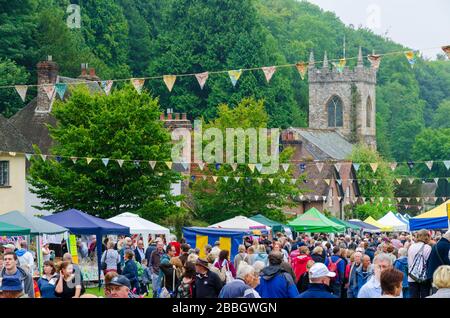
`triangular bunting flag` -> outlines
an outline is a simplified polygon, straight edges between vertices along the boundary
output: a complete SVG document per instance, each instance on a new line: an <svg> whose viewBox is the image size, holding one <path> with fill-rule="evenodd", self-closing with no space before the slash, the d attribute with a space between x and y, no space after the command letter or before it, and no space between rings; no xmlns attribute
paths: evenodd
<svg viewBox="0 0 450 318"><path fill-rule="evenodd" d="M339 63L334 63L334 62L332 63L333 65L339 73L342 73L345 67L346 63L346 59L344 58L343 58L339 60Z"/></svg>
<svg viewBox="0 0 450 318"><path fill-rule="evenodd" d="M373 172L375 173L378 167L378 163L370 163L370 165L372 169Z"/></svg>
<svg viewBox="0 0 450 318"><path fill-rule="evenodd" d="M167 89L168 87L169 92L171 92L173 88L174 84L176 80L176 76L174 75L164 75L163 78L164 84L165 82Z"/></svg>
<svg viewBox="0 0 450 318"><path fill-rule="evenodd" d="M240 179L240 177L234 177L234 180L238 183Z"/></svg>
<svg viewBox="0 0 450 318"><path fill-rule="evenodd" d="M113 81L111 80L107 80L105 81L101 81L101 86L104 91L106 95L109 95L111 91L113 83Z"/></svg>
<svg viewBox="0 0 450 318"><path fill-rule="evenodd" d="M447 56L450 60L450 45L446 45L448 46L443 46L442 49L447 55Z"/></svg>
<svg viewBox="0 0 450 318"><path fill-rule="evenodd" d="M289 168L289 164L283 164L281 165L285 173L286 172L287 172Z"/></svg>
<svg viewBox="0 0 450 318"><path fill-rule="evenodd" d="M384 201L384 197L381 197L379 198L381 203Z"/></svg>
<svg viewBox="0 0 450 318"><path fill-rule="evenodd" d="M42 154L40 155L43 161L46 161L47 155L44 155Z"/></svg>
<svg viewBox="0 0 450 318"><path fill-rule="evenodd" d="M74 164L77 162L77 158L75 157L70 157L70 158Z"/></svg>
<svg viewBox="0 0 450 318"><path fill-rule="evenodd" d="M380 55L370 54L372 55L368 55L368 59L371 64L372 70L373 68L376 72L378 70L381 62L381 57Z"/></svg>
<svg viewBox="0 0 450 318"><path fill-rule="evenodd" d="M341 163L337 163L333 165L335 166L335 167L338 172L339 172L341 167Z"/></svg>
<svg viewBox="0 0 450 318"><path fill-rule="evenodd" d="M410 178L408 179L410 184L414 184L413 183L415 179L414 178Z"/></svg>
<svg viewBox="0 0 450 318"><path fill-rule="evenodd" d="M298 62L300 63L296 63L296 67L298 72L299 72L300 75L302 80L304 80L307 69L307 64L304 62Z"/></svg>
<svg viewBox="0 0 450 318"><path fill-rule="evenodd" d="M450 160L446 160L448 161L443 161L444 164L447 170L450 168Z"/></svg>
<svg viewBox="0 0 450 318"><path fill-rule="evenodd" d="M26 96L27 91L28 87L27 85L17 85L16 84L15 89L21 98L23 102L25 102Z"/></svg>
<svg viewBox="0 0 450 318"><path fill-rule="evenodd" d="M319 197L320 196L316 195L314 197L315 201L318 201Z"/></svg>
<svg viewBox="0 0 450 318"><path fill-rule="evenodd" d="M271 66L269 67L262 67L262 69L264 73L266 79L269 84L269 82L270 80L276 70L276 68L275 66Z"/></svg>
<svg viewBox="0 0 450 318"><path fill-rule="evenodd" d="M358 163L353 163L353 168L354 166L355 171L358 171L360 167L360 164Z"/></svg>
<svg viewBox="0 0 450 318"><path fill-rule="evenodd" d="M167 161L165 163L168 168L171 169L173 164L173 162Z"/></svg>
<svg viewBox="0 0 450 318"><path fill-rule="evenodd" d="M257 180L259 184L262 184L263 179L258 177Z"/></svg>
<svg viewBox="0 0 450 318"><path fill-rule="evenodd" d="M140 165L140 161L138 160L134 160L133 162L136 167L139 167Z"/></svg>
<svg viewBox="0 0 450 318"><path fill-rule="evenodd" d="M216 176L212 176L213 181L216 182L218 177Z"/></svg>
<svg viewBox="0 0 450 318"><path fill-rule="evenodd" d="M397 163L396 162L392 162L391 164L390 162L390 167L393 172L396 168L397 166Z"/></svg>
<svg viewBox="0 0 450 318"><path fill-rule="evenodd" d="M401 178L397 178L396 180L399 185L401 185L402 181L402 179Z"/></svg>
<svg viewBox="0 0 450 318"><path fill-rule="evenodd" d="M205 164L202 162L197 163L198 166L201 171L203 171L204 167Z"/></svg>
<svg viewBox="0 0 450 318"><path fill-rule="evenodd" d="M341 202L342 197L340 196L337 197L339 202L340 200Z"/></svg>
<svg viewBox="0 0 450 318"><path fill-rule="evenodd" d="M189 163L183 162L181 164L184 170L187 170L189 165L187 164Z"/></svg>
<svg viewBox="0 0 450 318"><path fill-rule="evenodd" d="M261 172L263 167L262 164L258 163L259 164L255 164L256 169L260 172Z"/></svg>
<svg viewBox="0 0 450 318"><path fill-rule="evenodd" d="M134 78L130 80L133 86L138 93L139 94L143 93L142 92L143 87L145 82L145 79L139 78L141 79Z"/></svg>
<svg viewBox="0 0 450 318"><path fill-rule="evenodd" d="M209 76L209 73L207 72L202 72L204 73L199 73L195 74L195 76L201 88L202 90Z"/></svg>
<svg viewBox="0 0 450 318"><path fill-rule="evenodd" d="M411 67L412 68L413 68L416 62L416 57L414 52L412 51L408 51L410 52L405 52L405 55Z"/></svg>
<svg viewBox="0 0 450 318"><path fill-rule="evenodd" d="M102 161L106 168L106 166L107 166L109 162L109 158L102 158Z"/></svg>
<svg viewBox="0 0 450 318"><path fill-rule="evenodd" d="M297 179L294 179L294 178L290 180L290 183L293 185L295 185L297 181Z"/></svg>
<svg viewBox="0 0 450 318"><path fill-rule="evenodd" d="M124 160L120 159L118 159L117 162L121 168L123 166Z"/></svg>
<svg viewBox="0 0 450 318"><path fill-rule="evenodd" d="M439 178L435 178L433 179L436 185L438 184L439 180Z"/></svg>
<svg viewBox="0 0 450 318"><path fill-rule="evenodd" d="M53 85L44 85L43 88L48 97L49 100L52 100L55 90L55 86Z"/></svg>
<svg viewBox="0 0 450 318"><path fill-rule="evenodd" d="M325 201L326 201L326 196L322 196L322 200Z"/></svg>
<svg viewBox="0 0 450 318"><path fill-rule="evenodd" d="M26 159L29 161L31 160L32 154L25 154Z"/></svg>
<svg viewBox="0 0 450 318"><path fill-rule="evenodd" d="M248 166L252 173L254 173L255 168L255 164L248 164Z"/></svg>
<svg viewBox="0 0 450 318"><path fill-rule="evenodd" d="M269 181L272 185L274 180L273 178L268 178Z"/></svg>
<svg viewBox="0 0 450 318"><path fill-rule="evenodd" d="M420 202L421 198L420 197L416 197L416 201L419 202Z"/></svg>
<svg viewBox="0 0 450 318"><path fill-rule="evenodd" d="M207 176L206 175L202 175L202 178L205 182L207 180Z"/></svg>
<svg viewBox="0 0 450 318"><path fill-rule="evenodd" d="M229 177L228 176L224 176L223 178L225 182L228 182Z"/></svg>
<svg viewBox="0 0 450 318"><path fill-rule="evenodd" d="M400 203L402 199L403 198L397 198L398 203Z"/></svg>
<svg viewBox="0 0 450 318"><path fill-rule="evenodd" d="M149 165L150 165L152 169L154 169L156 164L156 161L149 161Z"/></svg>
<svg viewBox="0 0 450 318"><path fill-rule="evenodd" d="M411 198L409 197L406 198L406 199L408 203L410 202Z"/></svg>
<svg viewBox="0 0 450 318"><path fill-rule="evenodd" d="M316 167L319 173L321 173L322 169L323 169L324 163L322 162L317 162L316 165Z"/></svg>
<svg viewBox="0 0 450 318"><path fill-rule="evenodd" d="M373 183L376 185L378 182L378 180L377 179L373 179Z"/></svg>
<svg viewBox="0 0 450 318"><path fill-rule="evenodd" d="M228 73L233 86L235 86L240 77L242 73L242 72L241 68L240 70L229 70Z"/></svg>
<svg viewBox="0 0 450 318"><path fill-rule="evenodd" d="M317 186L319 181L318 179L314 179L313 182L315 186Z"/></svg>
<svg viewBox="0 0 450 318"><path fill-rule="evenodd" d="M55 88L56 92L62 101L64 99L64 95L66 91L67 87L67 84L65 83L57 83L56 85L55 83Z"/></svg>
<svg viewBox="0 0 450 318"><path fill-rule="evenodd" d="M330 179L324 179L324 180L329 187L330 184Z"/></svg>
<svg viewBox="0 0 450 318"><path fill-rule="evenodd" d="M280 178L280 181L283 185L285 183L286 179L284 178Z"/></svg>
<svg viewBox="0 0 450 318"><path fill-rule="evenodd" d="M340 179L335 180L337 181L339 185L342 185L342 180Z"/></svg>
<svg viewBox="0 0 450 318"><path fill-rule="evenodd" d="M237 167L237 163L233 163L229 165L231 166L233 171L236 171Z"/></svg>
<svg viewBox="0 0 450 318"><path fill-rule="evenodd" d="M425 163L429 170L432 170L433 162L434 161L426 161Z"/></svg>
<svg viewBox="0 0 450 318"><path fill-rule="evenodd" d="M90 164L93 159L94 158L86 158L86 161L88 165Z"/></svg>

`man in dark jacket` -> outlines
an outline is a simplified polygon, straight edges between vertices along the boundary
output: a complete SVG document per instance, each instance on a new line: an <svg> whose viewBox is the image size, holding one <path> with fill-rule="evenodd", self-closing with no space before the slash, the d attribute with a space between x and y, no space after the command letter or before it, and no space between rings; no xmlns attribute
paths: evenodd
<svg viewBox="0 0 450 318"><path fill-rule="evenodd" d="M336 270L335 274L338 274L334 278L330 285L331 289L333 290L333 294L337 296L339 298L341 298L342 286L344 282L345 274L345 267L346 267L344 259L341 257L340 252L340 248L337 246L333 248L333 255L325 259L325 266L327 266L327 268L330 268L332 263L336 266Z"/></svg>
<svg viewBox="0 0 450 318"><path fill-rule="evenodd" d="M196 291L195 298L218 298L220 292L223 286L223 284L219 276L215 273L210 271L206 260L198 258L195 265L196 270L197 274L195 278L195 289Z"/></svg>
<svg viewBox="0 0 450 318"><path fill-rule="evenodd" d="M434 273L437 268L442 265L450 265L449 253L450 249L450 229L442 237L432 248L432 250L428 259L427 268L427 278L432 279Z"/></svg>
<svg viewBox="0 0 450 318"><path fill-rule="evenodd" d="M310 283L308 289L304 292L300 294L297 298L338 298L334 295L330 292L329 283L330 285L330 279L336 276L335 272L330 272L326 266L322 263L316 263L310 268L309 273Z"/></svg>
<svg viewBox="0 0 450 318"><path fill-rule="evenodd" d="M156 248L152 253L150 257L150 262L148 263L151 270L151 274L153 293L153 297L157 299L157 291L160 286L160 282L161 283L159 279L160 275L160 265L161 259L164 254L164 245L162 241L158 241L156 247Z"/></svg>
<svg viewBox="0 0 450 318"><path fill-rule="evenodd" d="M3 255L3 268L0 274L0 281L6 277L10 277L13 279L19 279L22 283L24 287L24 293L28 295L29 298L35 298L33 281L31 275L26 271L20 267L17 267L17 255L13 252L8 252ZM0 284L0 291L1 289L1 282Z"/></svg>
<svg viewBox="0 0 450 318"><path fill-rule="evenodd" d="M268 258L269 262L269 266L262 270L260 280L260 284L256 288L256 290L262 298L293 298L299 295L294 279L293 280L291 275L284 270L281 265L283 261L283 255L279 252L271 252Z"/></svg>

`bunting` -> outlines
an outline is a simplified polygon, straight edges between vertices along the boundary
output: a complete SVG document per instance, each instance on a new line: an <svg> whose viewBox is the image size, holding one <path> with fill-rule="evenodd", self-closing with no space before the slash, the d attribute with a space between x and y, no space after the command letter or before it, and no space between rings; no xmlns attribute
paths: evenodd
<svg viewBox="0 0 450 318"><path fill-rule="evenodd" d="M356 172L359 170L360 166L360 164L358 163L353 163L353 166Z"/></svg>
<svg viewBox="0 0 450 318"><path fill-rule="evenodd" d="M240 69L238 70L229 70L228 73L233 86L234 88L242 73L242 70Z"/></svg>
<svg viewBox="0 0 450 318"><path fill-rule="evenodd" d="M53 85L44 85L43 88L48 97L49 100L52 100L55 90L55 86Z"/></svg>
<svg viewBox="0 0 450 318"><path fill-rule="evenodd" d="M341 164L342 163L338 163L334 164L335 167L338 173L339 171L340 173Z"/></svg>
<svg viewBox="0 0 450 318"><path fill-rule="evenodd" d="M199 73L195 74L195 76L202 90L209 76L209 72L202 72L204 73Z"/></svg>
<svg viewBox="0 0 450 318"><path fill-rule="evenodd" d="M273 184L274 179L272 178L268 178L268 179L271 185L272 184Z"/></svg>
<svg viewBox="0 0 450 318"><path fill-rule="evenodd" d="M29 161L31 160L32 154L25 154L26 159Z"/></svg>
<svg viewBox="0 0 450 318"><path fill-rule="evenodd" d="M373 172L375 173L378 167L378 163L370 163L370 165L372 169Z"/></svg>
<svg viewBox="0 0 450 318"><path fill-rule="evenodd" d="M264 73L267 82L268 84L273 75L276 70L276 68L275 66L271 66L269 67L262 67L262 69Z"/></svg>
<svg viewBox="0 0 450 318"><path fill-rule="evenodd" d="M201 171L203 171L205 164L202 162L200 162L196 164L198 165L198 166Z"/></svg>
<svg viewBox="0 0 450 318"><path fill-rule="evenodd" d="M252 173L254 173L255 168L255 164L248 164L248 166Z"/></svg>
<svg viewBox="0 0 450 318"><path fill-rule="evenodd" d="M105 81L101 81L101 86L106 95L109 95L111 91L113 83L113 81L111 80L107 80Z"/></svg>
<svg viewBox="0 0 450 318"><path fill-rule="evenodd" d="M282 164L282 169L283 167L284 172L287 172L289 168L289 164Z"/></svg>
<svg viewBox="0 0 450 318"><path fill-rule="evenodd" d="M171 169L172 169L172 167L173 163L169 161L166 161L165 163L168 168Z"/></svg>
<svg viewBox="0 0 450 318"><path fill-rule="evenodd" d="M316 165L316 167L319 173L321 173L322 169L323 169L324 163L322 162L317 162Z"/></svg>
<svg viewBox="0 0 450 318"><path fill-rule="evenodd" d="M229 177L228 176L224 176L223 178L226 183L228 182Z"/></svg>
<svg viewBox="0 0 450 318"><path fill-rule="evenodd" d="M261 179L263 178L258 177L257 180L260 185L261 185L263 180Z"/></svg>
<svg viewBox="0 0 450 318"><path fill-rule="evenodd" d="M238 183L240 181L240 177L234 177L234 180Z"/></svg>
<svg viewBox="0 0 450 318"><path fill-rule="evenodd" d="M390 162L390 167L393 172L396 168L397 166L397 163L396 162L392 162L391 164Z"/></svg>
<svg viewBox="0 0 450 318"><path fill-rule="evenodd" d="M238 163L233 163L229 165L231 166L233 171L236 171L238 165L236 164Z"/></svg>
<svg viewBox="0 0 450 318"><path fill-rule="evenodd" d="M334 62L332 63L333 65L339 73L342 73L345 67L346 63L346 59L344 58L343 58L339 60L339 63L334 63Z"/></svg>
<svg viewBox="0 0 450 318"><path fill-rule="evenodd" d="M145 83L145 79L139 79L133 78L132 77L131 82L133 86L139 95L140 94L141 94L143 87Z"/></svg>
<svg viewBox="0 0 450 318"><path fill-rule="evenodd" d="M181 164L183 168L185 171L188 170L188 163L186 162L182 162Z"/></svg>
<svg viewBox="0 0 450 318"><path fill-rule="evenodd" d="M381 62L381 55L377 55L373 54L372 55L368 55L368 59L371 65L372 69L374 69L376 71L378 70Z"/></svg>
<svg viewBox="0 0 450 318"><path fill-rule="evenodd" d="M426 161L425 163L429 170L432 170L433 162L434 161Z"/></svg>
<svg viewBox="0 0 450 318"><path fill-rule="evenodd" d="M448 161L443 161L444 164L447 170L450 168L450 160L446 160Z"/></svg>
<svg viewBox="0 0 450 318"><path fill-rule="evenodd" d="M450 45L446 45L448 46L443 46L442 49L447 55L447 56L450 60Z"/></svg>
<svg viewBox="0 0 450 318"><path fill-rule="evenodd" d="M75 157L70 157L70 158L74 164L77 162L77 158Z"/></svg>
<svg viewBox="0 0 450 318"><path fill-rule="evenodd" d="M307 69L307 64L304 62L298 62L300 63L296 63L296 67L298 72L299 72L300 75L302 80L304 80Z"/></svg>
<svg viewBox="0 0 450 318"><path fill-rule="evenodd" d="M67 88L67 84L65 83L57 83L56 85L55 83L55 88L56 92L62 101L64 98L64 96Z"/></svg>
<svg viewBox="0 0 450 318"><path fill-rule="evenodd" d="M413 68L416 62L416 56L414 52L412 51L407 51L409 52L405 52L405 55L411 67L412 68Z"/></svg>
<svg viewBox="0 0 450 318"><path fill-rule="evenodd" d="M153 170L154 170L156 163L156 161L149 161L149 164L152 169Z"/></svg>
<svg viewBox="0 0 450 318"><path fill-rule="evenodd" d="M24 85L16 85L15 88L16 92L18 93L21 98L24 103L25 101L28 88L28 86Z"/></svg>
<svg viewBox="0 0 450 318"><path fill-rule="evenodd" d="M124 160L118 159L117 162L121 168L123 166Z"/></svg>
<svg viewBox="0 0 450 318"><path fill-rule="evenodd" d="M106 168L106 166L107 166L109 162L109 158L102 158L102 161Z"/></svg>
<svg viewBox="0 0 450 318"><path fill-rule="evenodd" d="M169 92L171 92L173 88L174 84L176 80L176 75L164 75L163 78L164 84L165 82L167 89L168 87Z"/></svg>
<svg viewBox="0 0 450 318"><path fill-rule="evenodd" d="M86 161L88 165L90 164L93 159L94 158L86 158Z"/></svg>
<svg viewBox="0 0 450 318"><path fill-rule="evenodd" d="M262 164L258 163L259 164L255 164L255 166L259 173L260 172L261 172L263 167Z"/></svg>
<svg viewBox="0 0 450 318"><path fill-rule="evenodd" d="M216 176L212 176L213 181L216 182L218 177Z"/></svg>

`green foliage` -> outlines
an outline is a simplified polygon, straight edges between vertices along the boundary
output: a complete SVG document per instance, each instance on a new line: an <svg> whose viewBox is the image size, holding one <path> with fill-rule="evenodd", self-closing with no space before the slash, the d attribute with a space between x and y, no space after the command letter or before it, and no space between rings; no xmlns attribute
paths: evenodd
<svg viewBox="0 0 450 318"><path fill-rule="evenodd" d="M450 99L446 99L440 103L436 111L433 116L433 128L450 128Z"/></svg>
<svg viewBox="0 0 450 318"><path fill-rule="evenodd" d="M298 187L289 183L292 173L292 168L285 172L281 169L270 175L262 175L255 169L253 174L246 164L240 164L234 172L229 165L222 165L217 171L214 164L210 164L208 170L211 175L222 176L231 176L227 182L221 178L214 182L197 178L192 187L195 204L195 214L197 219L205 220L209 223L214 223L238 215L251 216L260 213L277 220L284 221L282 214L282 208L291 205L290 198L299 193ZM250 99L245 99L232 110L226 105L219 106L218 117L206 126L206 128L217 128L225 135L225 128L242 128L267 127L267 115L264 110L263 102ZM287 162L292 154L292 149L288 148L280 153L280 162ZM285 184L275 179L272 184L267 178L286 178ZM246 138L246 145L245 149L247 156L249 151L248 138ZM265 178L261 183L257 182L257 177ZM238 182L233 177L241 178Z"/></svg>
<svg viewBox="0 0 450 318"><path fill-rule="evenodd" d="M158 163L153 171L146 160L164 161L170 160L171 148L170 136L159 119L159 110L158 101L145 92L139 95L129 85L122 89L117 89L109 96L102 94L92 94L83 86L72 91L71 97L67 102L55 102L53 113L59 124L50 128L51 135L56 145L51 149L52 153L67 157L60 160L44 160L33 158L29 180L35 192L44 202L42 208L53 211L60 211L70 208L76 208L91 214L107 218L126 211L135 212L146 218L157 221L163 219L169 215L179 213L180 209L174 204L181 198L170 195L170 185L180 179L180 175ZM81 159L74 164L69 156L95 158L90 164ZM113 159L126 159L121 168ZM106 168L100 158L111 158ZM137 165L131 160L145 160Z"/></svg>
<svg viewBox="0 0 450 318"><path fill-rule="evenodd" d="M378 203L366 203L361 205L357 205L353 210L352 213L352 217L357 219L364 220L371 215L374 219L378 219L382 217L390 211L391 211L395 210L395 208L391 207L386 203L376 202Z"/></svg>
<svg viewBox="0 0 450 318"><path fill-rule="evenodd" d="M19 83L23 84L27 82L28 78L28 74L23 67L18 66L15 62L8 59L4 59L0 58L0 86L5 85L13 85ZM0 89L0 114L6 117L10 117L18 110L22 107L23 103L20 97L15 90L16 89L10 88L12 89Z"/></svg>

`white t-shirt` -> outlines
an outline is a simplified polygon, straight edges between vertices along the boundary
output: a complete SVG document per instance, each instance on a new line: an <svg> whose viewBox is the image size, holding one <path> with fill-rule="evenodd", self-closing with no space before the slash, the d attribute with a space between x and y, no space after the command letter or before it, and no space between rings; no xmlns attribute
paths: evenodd
<svg viewBox="0 0 450 318"><path fill-rule="evenodd" d="M423 242L419 242L411 245L408 250L408 272L411 272L414 263L414 259L416 255L420 250L424 244ZM426 243L422 251L425 261L427 261L429 257L432 250L431 246L427 244ZM415 282L412 278L408 276L408 282Z"/></svg>

